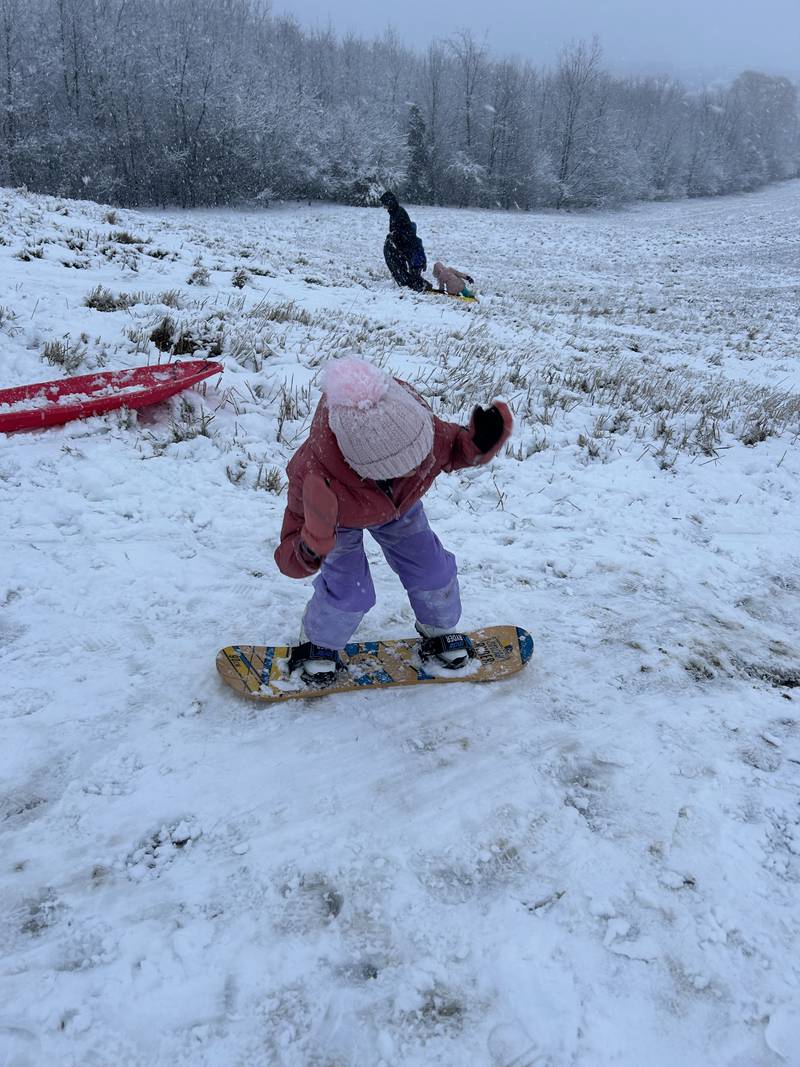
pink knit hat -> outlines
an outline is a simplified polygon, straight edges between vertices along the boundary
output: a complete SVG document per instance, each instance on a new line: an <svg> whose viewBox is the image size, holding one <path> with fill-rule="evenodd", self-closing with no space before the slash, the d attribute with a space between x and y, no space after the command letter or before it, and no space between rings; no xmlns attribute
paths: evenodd
<svg viewBox="0 0 800 1067"><path fill-rule="evenodd" d="M375 366L361 360L346 358L330 363L325 374L324 387L328 408L329 423L344 458L350 467L363 478L386 480L406 475L418 467L429 455L433 446L433 422L431 412L404 386Z"/></svg>

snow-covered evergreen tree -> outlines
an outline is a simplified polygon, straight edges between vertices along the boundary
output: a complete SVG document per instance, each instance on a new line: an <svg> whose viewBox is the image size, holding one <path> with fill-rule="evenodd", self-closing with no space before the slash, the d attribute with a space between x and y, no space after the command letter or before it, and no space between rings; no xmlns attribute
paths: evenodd
<svg viewBox="0 0 800 1067"><path fill-rule="evenodd" d="M29 189L130 204L219 204L264 197L310 196L369 203L381 185L404 187L410 200L516 208L602 204L640 198L710 194L751 188L800 173L800 129L797 90L786 78L746 70L729 86L691 92L672 79L613 77L603 70L598 41L569 46L553 71L537 71L524 62L490 58L486 45L465 30L417 55L390 32L371 42L351 35L340 40L332 29L304 31L291 16L274 16L261 0L0 0L0 183L28 185Z"/></svg>
<svg viewBox="0 0 800 1067"><path fill-rule="evenodd" d="M407 131L408 159L408 170L405 187L407 199L413 203L422 203L429 202L432 193L431 172L431 161L427 141L426 125L420 109L416 103L412 103L409 108Z"/></svg>

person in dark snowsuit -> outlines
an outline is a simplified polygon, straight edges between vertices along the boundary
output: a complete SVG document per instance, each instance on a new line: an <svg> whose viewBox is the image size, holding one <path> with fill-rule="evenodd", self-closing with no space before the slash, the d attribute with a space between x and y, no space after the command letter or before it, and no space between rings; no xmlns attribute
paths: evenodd
<svg viewBox="0 0 800 1067"><path fill-rule="evenodd" d="M425 252L421 239L417 236L416 225L411 221L407 212L399 203L393 193L386 191L380 198L382 204L389 213L389 231L384 244L384 256L387 266L398 285L411 288L416 291L430 290L433 286L421 275L427 266Z"/></svg>

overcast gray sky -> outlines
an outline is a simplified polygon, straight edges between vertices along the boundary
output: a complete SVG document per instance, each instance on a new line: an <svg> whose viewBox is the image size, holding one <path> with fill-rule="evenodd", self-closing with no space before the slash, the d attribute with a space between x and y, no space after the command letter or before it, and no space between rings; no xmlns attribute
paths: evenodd
<svg viewBox="0 0 800 1067"><path fill-rule="evenodd" d="M607 68L623 71L665 72L692 78L726 77L749 67L800 78L800 0L576 0L399 0L384 4L381 0L273 0L273 11L292 13L304 26L332 26L339 34L350 31L369 38L382 33L389 22L405 42L424 48L433 38L444 37L466 26L481 38L486 31L490 50L495 56L516 54L544 66L554 61L563 45L574 39L600 35Z"/></svg>

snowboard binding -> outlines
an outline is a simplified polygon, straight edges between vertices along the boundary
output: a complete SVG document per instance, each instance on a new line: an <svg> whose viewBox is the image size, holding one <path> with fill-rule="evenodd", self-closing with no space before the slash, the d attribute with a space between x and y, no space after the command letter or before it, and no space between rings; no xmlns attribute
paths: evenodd
<svg viewBox="0 0 800 1067"><path fill-rule="evenodd" d="M308 641L292 648L288 663L288 673L292 674L295 670L301 669L301 677L305 684L314 688L324 688L335 683L338 672L345 669L344 665L337 650L316 645L312 642Z"/></svg>
<svg viewBox="0 0 800 1067"><path fill-rule="evenodd" d="M458 633L449 633L431 637L424 637L419 646L419 655L423 661L434 660L441 666L449 670L457 670L463 668L476 654L472 641L466 634Z"/></svg>

